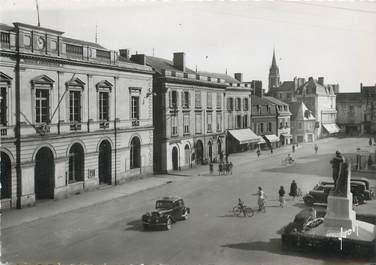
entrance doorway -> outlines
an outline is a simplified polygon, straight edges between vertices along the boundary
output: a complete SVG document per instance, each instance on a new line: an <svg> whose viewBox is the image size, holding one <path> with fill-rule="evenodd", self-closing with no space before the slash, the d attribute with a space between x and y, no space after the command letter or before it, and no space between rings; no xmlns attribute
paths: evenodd
<svg viewBox="0 0 376 265"><path fill-rule="evenodd" d="M35 196L36 200L45 199L54 199L54 181L55 175L54 177L55 170L54 159L52 151L47 147L43 147L37 152L35 159L34 179L35 191Z"/></svg>
<svg viewBox="0 0 376 265"><path fill-rule="evenodd" d="M198 140L196 143L196 163L199 164L203 164L203 144L201 140Z"/></svg>
<svg viewBox="0 0 376 265"><path fill-rule="evenodd" d="M11 161L9 157L6 153L2 152L1 153L1 169L0 173L1 177L1 199L10 198L11 198Z"/></svg>
<svg viewBox="0 0 376 265"><path fill-rule="evenodd" d="M177 170L179 169L178 160L178 151L177 147L173 147L172 152L172 156L173 170Z"/></svg>
<svg viewBox="0 0 376 265"><path fill-rule="evenodd" d="M187 167L190 163L190 149L188 143L185 147L185 164Z"/></svg>
<svg viewBox="0 0 376 265"><path fill-rule="evenodd" d="M99 183L102 184L106 184L111 185L112 181L112 150L110 142L107 140L103 140L100 145L99 148L98 165Z"/></svg>
<svg viewBox="0 0 376 265"><path fill-rule="evenodd" d="M208 143L209 151L209 159L211 163L212 161L212 142L210 142Z"/></svg>

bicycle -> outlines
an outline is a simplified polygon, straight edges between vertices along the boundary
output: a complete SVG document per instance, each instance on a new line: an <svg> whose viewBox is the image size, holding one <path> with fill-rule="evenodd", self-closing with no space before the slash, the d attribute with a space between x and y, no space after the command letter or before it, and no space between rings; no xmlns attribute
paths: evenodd
<svg viewBox="0 0 376 265"><path fill-rule="evenodd" d="M237 206L234 206L232 211L233 211L234 216L240 216L241 213L245 214L244 215L244 216L251 217L255 214L254 210L252 208L245 206L245 205L241 207L240 205L235 205Z"/></svg>

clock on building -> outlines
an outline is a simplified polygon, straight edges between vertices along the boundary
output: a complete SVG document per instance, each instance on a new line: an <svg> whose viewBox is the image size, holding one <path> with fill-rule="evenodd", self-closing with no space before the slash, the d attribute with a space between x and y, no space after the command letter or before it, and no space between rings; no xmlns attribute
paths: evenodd
<svg viewBox="0 0 376 265"><path fill-rule="evenodd" d="M38 49L44 49L45 47L45 39L41 36L39 36L37 40L37 45Z"/></svg>

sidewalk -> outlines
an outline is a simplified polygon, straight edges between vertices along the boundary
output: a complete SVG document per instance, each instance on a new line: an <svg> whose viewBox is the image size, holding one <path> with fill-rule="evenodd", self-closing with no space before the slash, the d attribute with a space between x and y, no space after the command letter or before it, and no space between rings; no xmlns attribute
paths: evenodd
<svg viewBox="0 0 376 265"><path fill-rule="evenodd" d="M180 179L175 176L170 176L163 175L159 176L155 176L146 178L116 186L109 186L105 188L95 190L86 192L63 199L59 200L50 200L37 203L32 207L20 209L11 209L4 211L1 215L1 229L4 229L16 226L42 218L48 217L97 204L112 200L121 197L130 195L142 191L167 184L171 182Z"/></svg>

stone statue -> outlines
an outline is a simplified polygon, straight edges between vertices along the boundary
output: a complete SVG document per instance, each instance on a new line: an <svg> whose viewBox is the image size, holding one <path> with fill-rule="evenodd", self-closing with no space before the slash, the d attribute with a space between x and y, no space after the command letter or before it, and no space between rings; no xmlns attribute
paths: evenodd
<svg viewBox="0 0 376 265"><path fill-rule="evenodd" d="M349 172L348 171L348 165L345 161L345 159L338 150L335 157L329 162L332 164L332 175L334 183L333 195L342 196L346 196L347 194L347 182Z"/></svg>

